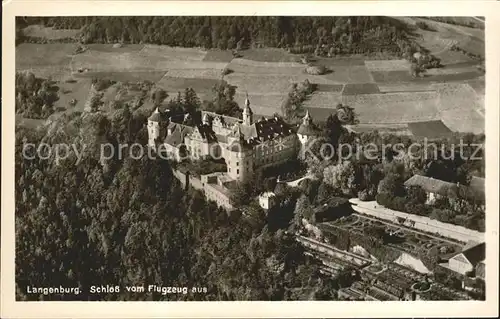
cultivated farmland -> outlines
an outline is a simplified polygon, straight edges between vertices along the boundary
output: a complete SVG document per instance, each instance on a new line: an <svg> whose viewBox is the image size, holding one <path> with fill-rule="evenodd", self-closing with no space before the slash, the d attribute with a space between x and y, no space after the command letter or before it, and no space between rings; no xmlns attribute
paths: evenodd
<svg viewBox="0 0 500 319"><path fill-rule="evenodd" d="M242 106L248 92L254 113L266 116L281 112L281 106L289 91L292 84L307 80L316 85L316 91L304 101L303 106L309 109L315 120L324 120L334 112L337 104L342 103L353 107L360 122L356 129L368 130L385 128L399 134L408 134L407 123L427 121L441 121L452 130L484 131L484 75L476 67L479 62L459 51L450 51L453 45L477 55L484 49L484 30L468 28L419 18L398 18L415 25L416 21L425 21L434 31L415 29L416 41L442 60L444 68L428 70L423 78L413 78L410 73L410 63L405 60L376 60L357 55L331 58L321 57L311 57L311 65L321 65L327 68L327 73L322 75L310 75L305 72L307 65L300 63L301 55L292 54L280 49L252 49L239 51L240 57L235 59L231 50L205 50L194 48L183 48L146 44L88 44L85 52L75 54L76 44L22 44L16 47L16 70L30 70L40 77L49 77L60 82L60 99L55 106L67 108L72 99L76 100L76 106L67 109L81 110L88 94L91 78L105 78L122 83L148 81L166 90L171 98L189 87L194 89L201 100L211 100L213 96L213 87L222 80L236 87L235 101ZM140 92L129 92L125 94L119 83L104 91L104 100L110 102L120 91L120 99L125 101L135 99ZM44 37L65 37L71 34L65 30L55 30L32 26L28 35ZM76 83L65 81L74 78Z"/></svg>
<svg viewBox="0 0 500 319"><path fill-rule="evenodd" d="M339 92L317 92L312 95L310 99L304 102L304 107L321 108L325 108L335 110L337 104L342 103L342 94Z"/></svg>
<svg viewBox="0 0 500 319"><path fill-rule="evenodd" d="M414 92L410 93L395 93L371 94L343 96L342 103L353 107L359 118L359 123L376 123L380 124L385 123L403 123L434 120L439 118L439 112L436 104L437 94L434 92Z"/></svg>

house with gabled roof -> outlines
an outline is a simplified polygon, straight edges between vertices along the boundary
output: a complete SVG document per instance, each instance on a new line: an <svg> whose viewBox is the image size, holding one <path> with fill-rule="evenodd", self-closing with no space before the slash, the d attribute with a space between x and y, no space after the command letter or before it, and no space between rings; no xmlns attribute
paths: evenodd
<svg viewBox="0 0 500 319"><path fill-rule="evenodd" d="M457 183L453 183L421 175L414 175L404 183L405 187L419 186L427 193L427 199L426 204L431 205L439 198L448 197L453 194L456 196L460 196L465 199L481 202L484 202L484 198L485 194L484 189L484 179L476 177L473 177L469 186L464 185Z"/></svg>
<svg viewBox="0 0 500 319"><path fill-rule="evenodd" d="M462 250L462 251L449 259L448 262L447 268L453 271L462 275L467 275L471 272L475 271L477 266L484 262L486 254L485 247L485 242L478 243L476 242L469 242Z"/></svg>

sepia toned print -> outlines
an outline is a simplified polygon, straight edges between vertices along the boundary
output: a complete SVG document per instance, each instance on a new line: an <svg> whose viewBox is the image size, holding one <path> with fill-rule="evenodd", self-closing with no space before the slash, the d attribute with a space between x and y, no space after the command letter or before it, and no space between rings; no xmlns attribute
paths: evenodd
<svg viewBox="0 0 500 319"><path fill-rule="evenodd" d="M251 301L320 300L341 301L485 300L485 285L485 62L484 19L479 17L289 16L150 16L53 17L16 17L16 166L16 299L20 301Z"/></svg>

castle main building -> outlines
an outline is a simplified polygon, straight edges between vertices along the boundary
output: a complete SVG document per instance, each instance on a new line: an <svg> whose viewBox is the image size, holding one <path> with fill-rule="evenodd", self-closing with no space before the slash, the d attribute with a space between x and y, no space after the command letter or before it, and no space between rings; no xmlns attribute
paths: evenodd
<svg viewBox="0 0 500 319"><path fill-rule="evenodd" d="M298 151L312 138L318 135L318 130L314 124L308 112L298 128L291 126L279 117L269 118L262 118L255 121L248 97L246 98L242 119L222 115L202 110L202 122L194 125L186 125L187 117L185 116L183 123L176 123L156 109L148 119L149 146L157 150L162 147L171 159L178 161L186 159L201 159L211 157L217 159L223 158L227 165L227 173L218 173L213 176L202 176L202 180L207 182L202 184L206 194L205 184L216 184L222 188L230 181L243 181L251 177L256 169L280 164L297 155ZM228 201L224 198L219 198L218 202L222 205ZM207 197L214 197L207 193Z"/></svg>

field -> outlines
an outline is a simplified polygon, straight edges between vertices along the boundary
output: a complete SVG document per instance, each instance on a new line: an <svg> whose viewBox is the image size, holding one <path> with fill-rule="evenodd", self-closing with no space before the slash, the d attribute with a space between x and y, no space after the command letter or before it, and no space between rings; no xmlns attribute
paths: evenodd
<svg viewBox="0 0 500 319"><path fill-rule="evenodd" d="M69 66L73 54L76 47L74 44L39 44L23 43L16 47L16 70L31 69L52 67L65 68Z"/></svg>
<svg viewBox="0 0 500 319"><path fill-rule="evenodd" d="M318 93L313 94L310 99L305 102L304 105L306 107L321 108L325 108L334 110L337 104L342 103L342 94L340 93L320 92L316 92Z"/></svg>
<svg viewBox="0 0 500 319"><path fill-rule="evenodd" d="M360 123L383 124L393 124L434 120L440 118L437 106L437 94L434 92L412 92L410 93L395 93L373 94L364 94L348 96L343 96L342 103L353 107L358 116Z"/></svg>
<svg viewBox="0 0 500 319"><path fill-rule="evenodd" d="M306 66L300 62L300 55L294 55L280 49L253 49L240 51L241 57L235 58L230 50L204 50L193 48L178 48L157 45L127 44L119 46L110 44L88 44L86 52L75 54L75 44L22 44L16 47L16 70L30 70L40 77L50 77L59 82L61 99L55 105L66 108L72 98L78 102L73 109L80 110L88 94L91 77L106 78L119 82L149 81L166 90L172 99L179 92L191 86L202 100L211 100L213 96L212 88L222 80L236 87L235 101L241 106L248 92L254 114L268 116L281 111L281 106L292 84L307 80L316 85L316 91L303 103L317 121L323 120L333 113L337 104L342 103L354 108L360 123L353 128L358 131L378 130L398 134L412 134L407 125L414 122L439 121L453 131L484 132L484 75L476 67L478 62L460 52L450 51L451 46L456 45L475 54L480 54L484 49L484 31L420 18L397 18L414 25L418 21L425 21L434 31L416 29L416 39L423 46L442 59L444 68L428 70L424 78L413 78L410 74L410 64L404 60L388 60L369 58L358 55L336 58L312 57L312 64L326 66L330 71L323 75L310 75L305 72ZM38 34L42 37L65 37L69 30L52 30L47 28L31 27L30 34ZM119 91L119 83L105 91L105 100L110 102ZM123 99L133 99L135 92L129 92ZM76 83L65 82L69 78L76 79ZM223 69L228 69L229 73L223 75Z"/></svg>
<svg viewBox="0 0 500 319"><path fill-rule="evenodd" d="M129 72L96 72L74 73L72 77L76 79L83 78L106 78L111 79L115 81L126 82L135 82L144 81L157 82L164 77L167 72L163 71L133 71Z"/></svg>

